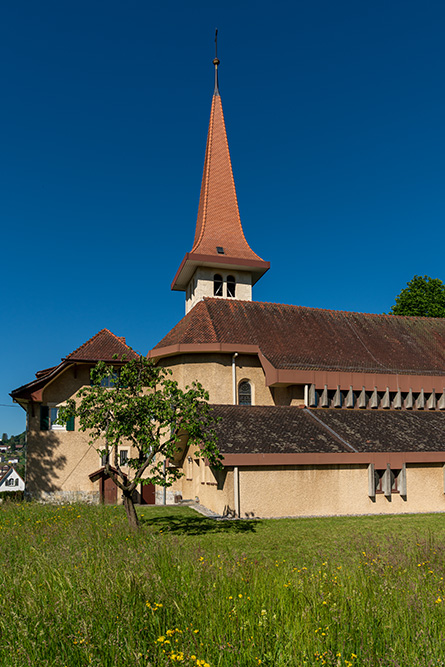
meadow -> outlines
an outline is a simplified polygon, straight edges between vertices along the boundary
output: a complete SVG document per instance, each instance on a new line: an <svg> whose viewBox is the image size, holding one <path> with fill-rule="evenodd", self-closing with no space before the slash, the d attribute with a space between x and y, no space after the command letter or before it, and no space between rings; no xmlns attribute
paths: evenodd
<svg viewBox="0 0 445 667"><path fill-rule="evenodd" d="M308 666L323 665L347 667L366 666L419 667L445 664L445 516L437 515L243 521L212 521L185 507L138 507L142 528L137 534L129 531L122 507L73 505L59 506L5 503L0 506L1 611L0 616L0 666L100 667L149 667L180 664L190 667Z"/></svg>

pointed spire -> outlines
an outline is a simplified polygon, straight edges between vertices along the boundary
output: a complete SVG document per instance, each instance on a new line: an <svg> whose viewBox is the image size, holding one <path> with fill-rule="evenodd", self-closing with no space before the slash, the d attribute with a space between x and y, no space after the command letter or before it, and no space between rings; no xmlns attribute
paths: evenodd
<svg viewBox="0 0 445 667"><path fill-rule="evenodd" d="M262 260L250 247L245 238L241 223L228 143L221 99L218 88L217 70L219 61L216 57L213 62L215 66L215 91L213 96L208 133L197 220L194 242L192 252L216 256L220 254L241 259ZM223 252L216 250L221 247Z"/></svg>
<svg viewBox="0 0 445 667"><path fill-rule="evenodd" d="M218 82L218 66L220 62L217 56L217 29L215 35L215 56L213 63L215 70L215 85L212 101L198 211L195 234L192 250L185 256L172 284L173 290L185 290L190 279L198 264L208 266L225 264L233 268L251 272L253 284L267 271L270 265L259 257L250 247L244 235L241 223L222 106Z"/></svg>

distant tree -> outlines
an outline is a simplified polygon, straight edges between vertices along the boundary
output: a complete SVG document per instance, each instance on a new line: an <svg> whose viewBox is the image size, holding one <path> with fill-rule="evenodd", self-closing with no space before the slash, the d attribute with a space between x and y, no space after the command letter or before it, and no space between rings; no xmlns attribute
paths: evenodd
<svg viewBox="0 0 445 667"><path fill-rule="evenodd" d="M2 442L6 444L7 440L8 442L8 437L7 433L3 433L2 436Z"/></svg>
<svg viewBox="0 0 445 667"><path fill-rule="evenodd" d="M391 308L391 312L396 315L402 315L432 317L445 317L445 284L439 279L415 275L407 284L407 285L396 298L396 303Z"/></svg>
<svg viewBox="0 0 445 667"><path fill-rule="evenodd" d="M218 450L211 409L207 402L208 395L201 385L196 383L182 391L175 382L169 378L170 371L156 365L152 362L142 357L124 364L117 374L113 367L99 361L91 372L91 386L84 387L76 395L76 400L70 399L65 407L59 409L59 424L73 417L79 418L79 430L89 432L90 444L95 446L105 462L104 471L121 490L129 524L134 528L139 527L133 501L133 494L139 484L150 483L167 487L183 475L178 467L168 465L168 461L181 452L188 437L188 443L197 446L195 455L206 458L212 467L219 468L221 457ZM131 445L137 453L125 462L128 472L122 471L119 453L119 445Z"/></svg>

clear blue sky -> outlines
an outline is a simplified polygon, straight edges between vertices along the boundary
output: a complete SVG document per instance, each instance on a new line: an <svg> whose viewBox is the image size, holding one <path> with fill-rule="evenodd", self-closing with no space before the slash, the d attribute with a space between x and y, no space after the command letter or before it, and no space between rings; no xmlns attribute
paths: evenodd
<svg viewBox="0 0 445 667"><path fill-rule="evenodd" d="M271 263L271 269L255 287L254 299L344 310L388 312L396 296L415 273L445 279L444 263L445 219L445 3L441 0L378 0L366 3L349 0L300 2L227 0L220 2L79 0L75 2L14 0L0 9L1 106L0 213L2 236L2 331L0 391L0 432L17 433L24 429L24 412L12 406L9 391L33 379L35 371L53 365L105 326L144 354L184 315L184 294L170 292L170 283L185 252L192 248L213 83L214 29L219 28L220 85L242 221L247 239L256 252Z"/></svg>

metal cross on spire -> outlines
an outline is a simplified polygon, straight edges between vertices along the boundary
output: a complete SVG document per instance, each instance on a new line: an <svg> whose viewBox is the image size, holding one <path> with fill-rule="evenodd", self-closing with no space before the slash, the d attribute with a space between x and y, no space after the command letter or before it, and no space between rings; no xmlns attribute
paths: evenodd
<svg viewBox="0 0 445 667"><path fill-rule="evenodd" d="M215 32L215 57L213 61L213 63L215 67L215 82L214 95L218 95L219 97L218 76L218 65L220 64L220 60L218 59L217 52L217 41L218 29L216 29Z"/></svg>

